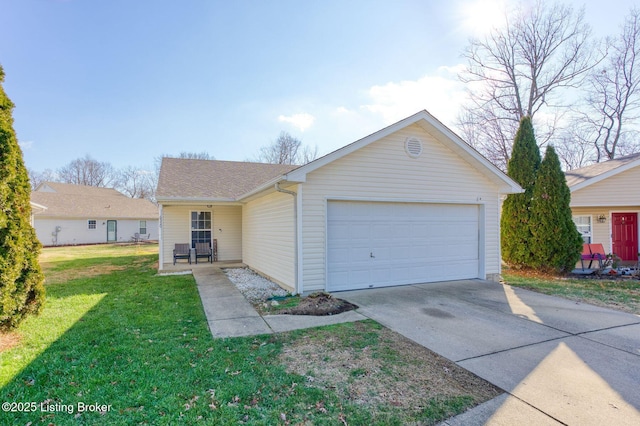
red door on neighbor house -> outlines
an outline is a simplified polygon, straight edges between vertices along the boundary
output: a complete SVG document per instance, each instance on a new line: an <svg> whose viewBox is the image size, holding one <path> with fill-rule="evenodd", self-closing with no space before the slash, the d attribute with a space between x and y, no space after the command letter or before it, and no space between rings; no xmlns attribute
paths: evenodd
<svg viewBox="0 0 640 426"><path fill-rule="evenodd" d="M622 261L637 261L638 257L638 217L637 213L612 213L612 250Z"/></svg>

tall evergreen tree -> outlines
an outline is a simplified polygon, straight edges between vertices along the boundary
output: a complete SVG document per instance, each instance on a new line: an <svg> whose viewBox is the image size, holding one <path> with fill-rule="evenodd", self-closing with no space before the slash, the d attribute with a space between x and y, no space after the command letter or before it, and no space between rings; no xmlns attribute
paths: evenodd
<svg viewBox="0 0 640 426"><path fill-rule="evenodd" d="M27 172L13 127L12 111L14 106L5 93L1 83L4 81L4 71L0 65L0 329L8 329L16 327L27 314L40 312L44 299L44 279L38 260L41 246L30 223L31 208L30 203L30 186Z"/></svg>
<svg viewBox="0 0 640 426"><path fill-rule="evenodd" d="M548 146L543 160L538 171L531 206L531 219L532 241L531 245L534 255L532 266L542 269L564 272L573 269L580 256L583 241L573 221L570 206L570 191L566 183L565 176L561 169L560 161L553 147Z"/></svg>
<svg viewBox="0 0 640 426"><path fill-rule="evenodd" d="M502 258L509 264L519 267L525 267L531 265L533 255L530 245L531 235L530 218L531 214L530 209L537 172L541 162L540 153L535 137L530 117L522 117L514 141L512 154L508 164L507 174L524 189L524 193L508 195L503 205L501 217L501 236Z"/></svg>

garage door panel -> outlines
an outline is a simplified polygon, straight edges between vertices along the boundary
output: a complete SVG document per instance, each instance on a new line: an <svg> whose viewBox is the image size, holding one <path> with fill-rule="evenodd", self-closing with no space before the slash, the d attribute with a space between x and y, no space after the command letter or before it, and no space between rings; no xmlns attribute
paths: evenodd
<svg viewBox="0 0 640 426"><path fill-rule="evenodd" d="M327 230L328 272L327 289L331 291L479 277L478 206L472 205L389 203L332 201L328 203L328 226Z"/></svg>

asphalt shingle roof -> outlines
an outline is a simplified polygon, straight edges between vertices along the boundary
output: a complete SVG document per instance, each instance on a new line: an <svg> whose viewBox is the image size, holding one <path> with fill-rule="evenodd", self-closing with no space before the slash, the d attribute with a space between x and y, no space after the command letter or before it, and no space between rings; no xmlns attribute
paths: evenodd
<svg viewBox="0 0 640 426"><path fill-rule="evenodd" d="M205 199L234 200L276 177L287 173L300 166L290 165L210 160L170 158L165 157L162 161L161 169L156 194L157 199L175 198L182 199Z"/></svg>
<svg viewBox="0 0 640 426"><path fill-rule="evenodd" d="M47 208L44 212L37 214L43 216L85 218L158 219L158 207L149 201L144 199L130 198L111 188L100 188L87 186L46 182L44 190L32 191L30 200ZM55 192L46 192L46 187L52 188Z"/></svg>
<svg viewBox="0 0 640 426"><path fill-rule="evenodd" d="M616 169L629 163L640 159L640 153L637 153L626 156L580 168L568 171L565 173L567 185L571 187L590 179Z"/></svg>

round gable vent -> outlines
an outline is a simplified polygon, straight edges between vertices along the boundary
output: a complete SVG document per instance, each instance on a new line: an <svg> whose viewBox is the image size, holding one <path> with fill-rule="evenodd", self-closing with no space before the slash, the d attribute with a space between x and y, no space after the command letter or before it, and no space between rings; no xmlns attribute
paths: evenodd
<svg viewBox="0 0 640 426"><path fill-rule="evenodd" d="M423 148L421 140L415 137L408 137L405 142L405 150L408 155L412 158L418 158L422 154Z"/></svg>

